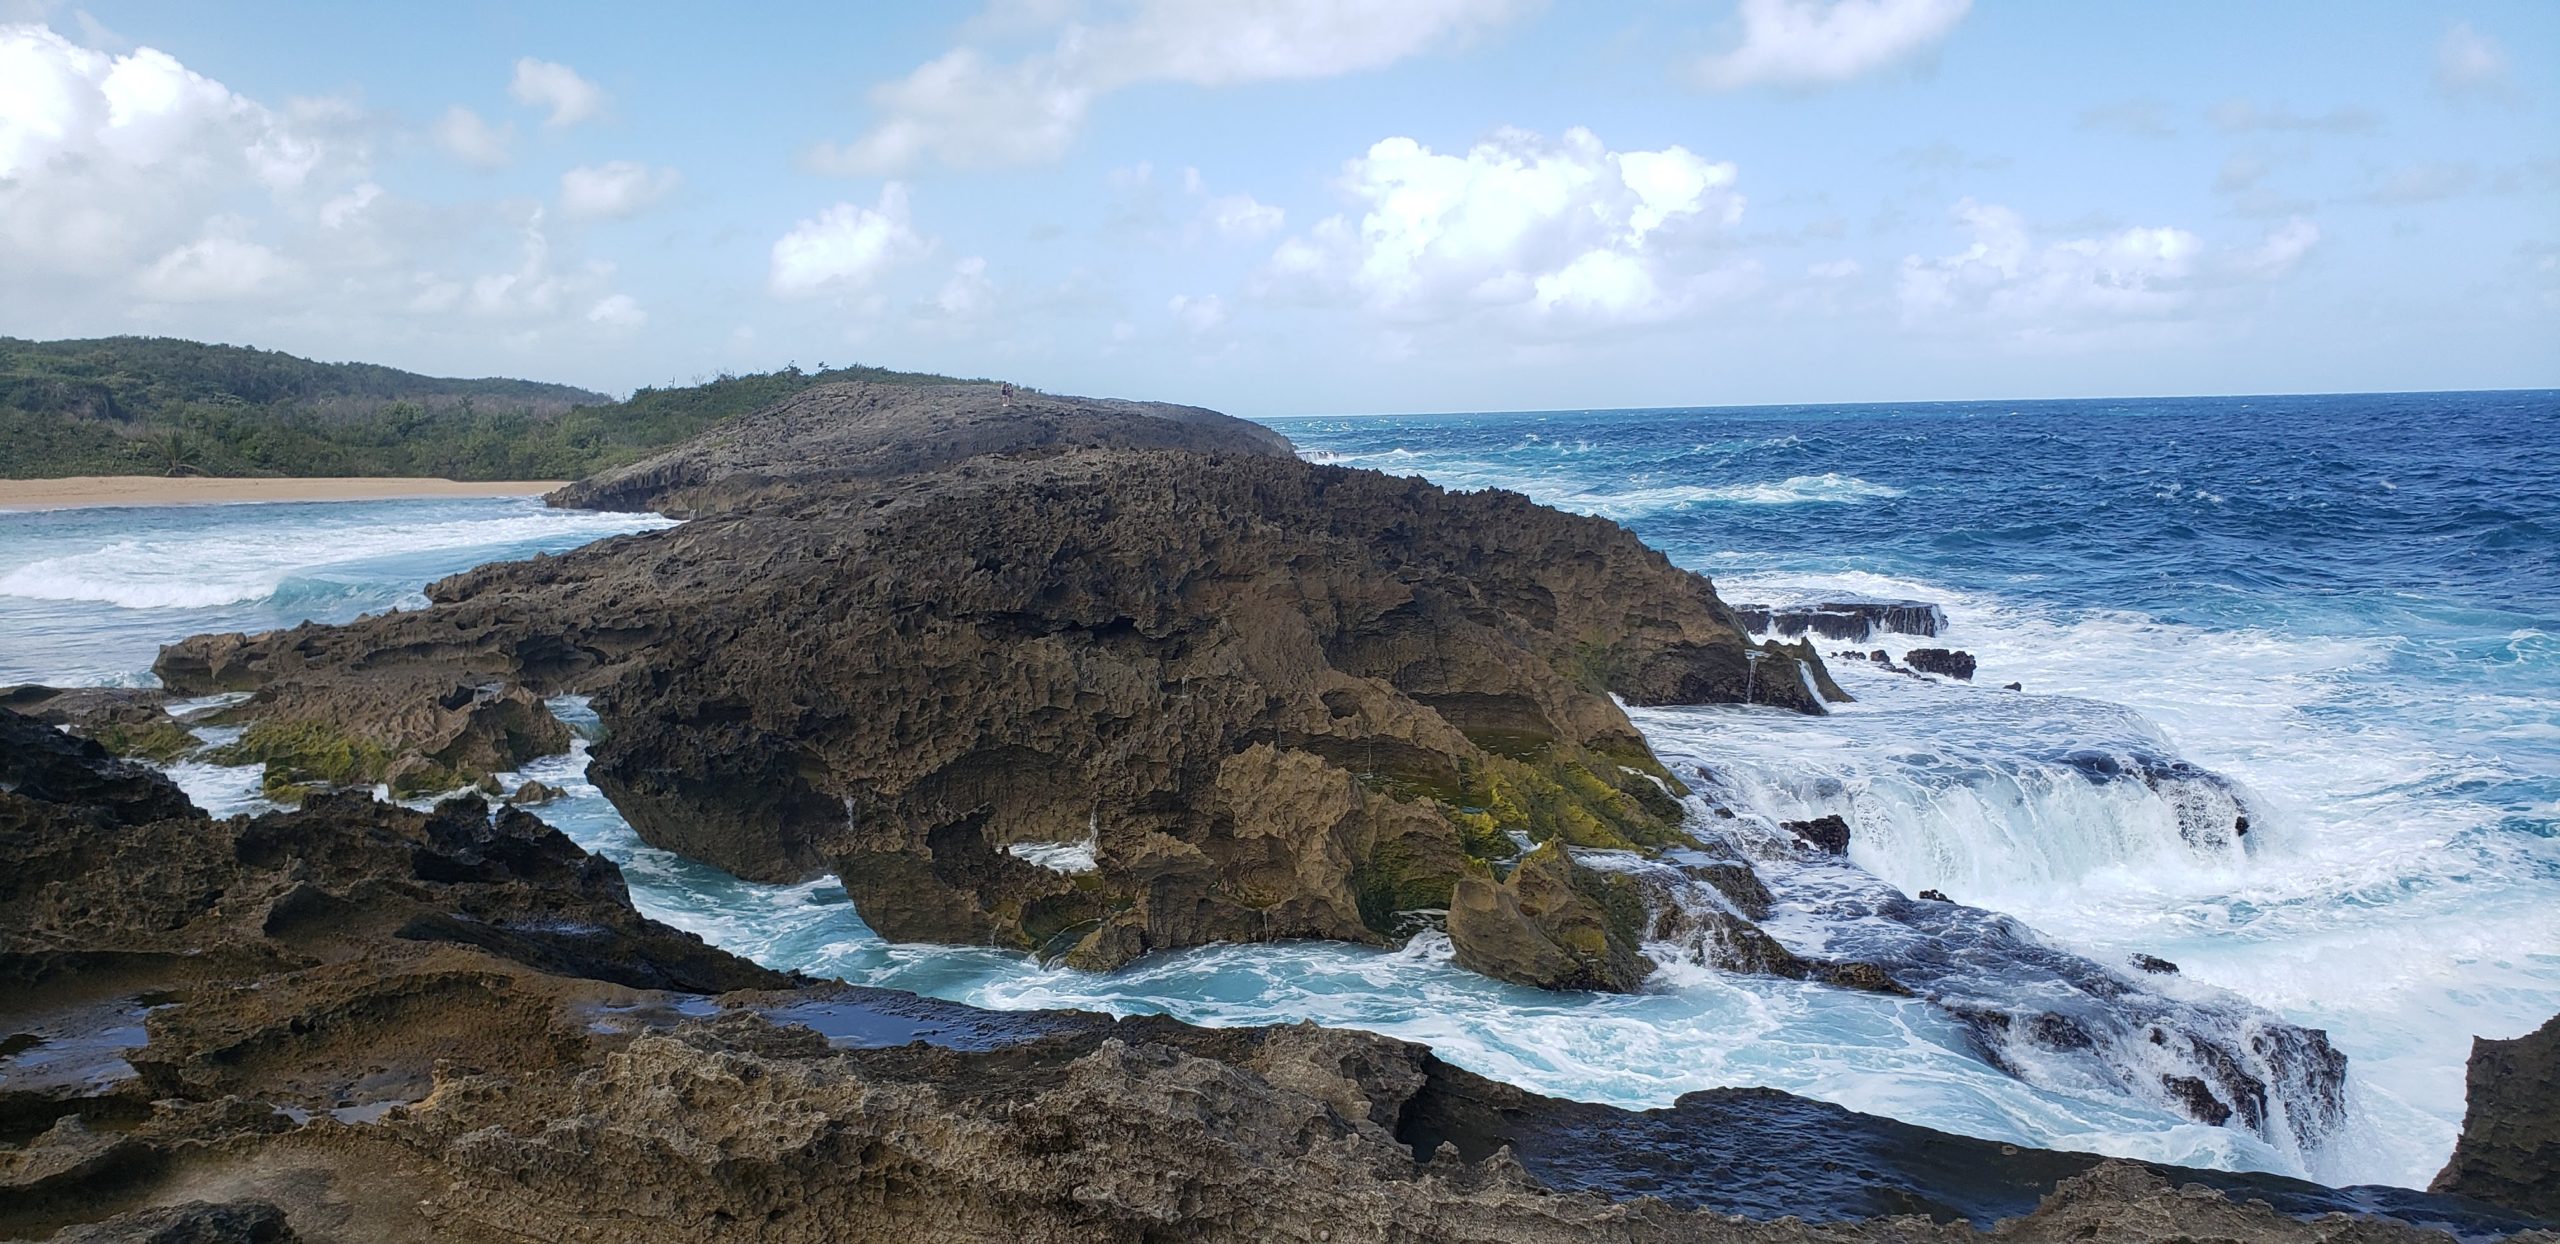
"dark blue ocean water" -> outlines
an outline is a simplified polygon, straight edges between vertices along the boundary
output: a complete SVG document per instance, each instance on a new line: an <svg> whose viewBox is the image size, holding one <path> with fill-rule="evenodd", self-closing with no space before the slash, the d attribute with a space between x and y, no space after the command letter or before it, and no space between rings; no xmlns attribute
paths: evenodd
<svg viewBox="0 0 2560 1244"><path fill-rule="evenodd" d="M2062 1070L2018 1077L1986 1064L1960 1027L1926 1004L1670 963L1640 996L1561 996L1501 985L1455 968L1436 934L1390 953L1330 945L1200 949L1096 977L989 951L882 944L831 885L753 886L642 846L582 775L583 753L536 767L572 795L543 814L624 864L645 910L768 962L987 1005L1161 1011L1212 1024L1315 1018L1426 1041L1462 1064L1543 1091L1646 1107L1707 1086L1765 1085L1991 1139L2359 1181L2422 1184L2442 1162L2462 1113L2462 1064L2472 1035L2515 1036L2560 1009L2560 394L2496 393L1273 419L1309 457L1528 495L1623 523L1738 601L1855 592L1927 599L1947 609L1952 629L1934 642L1980 657L1974 686L1926 685L1843 660L1833 667L1859 701L1824 719L1744 708L1637 713L1666 760L1713 765L1767 818L1838 810L1859 827L1850 861L1907 893L1931 887L2023 920L2054 942L2102 961L2150 952L2297 1023L2325 1027L2351 1059L2354 1126L2309 1154L2183 1119ZM521 500L239 506L0 514L0 681L139 681L159 644L200 631L265 627L419 602L423 583L472 564L572 545L653 520L545 512ZM2092 785L2050 760L2056 743L2169 752L2230 777L2261 820L2246 855L2200 856L2181 840L2174 803L2134 783ZM181 765L190 792L218 809L256 807L255 773Z"/></svg>

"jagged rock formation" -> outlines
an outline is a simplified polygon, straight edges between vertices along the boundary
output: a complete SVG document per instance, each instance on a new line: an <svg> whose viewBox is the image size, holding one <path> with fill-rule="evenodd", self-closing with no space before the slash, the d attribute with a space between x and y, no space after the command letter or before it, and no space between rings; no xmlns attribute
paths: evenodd
<svg viewBox="0 0 2560 1244"><path fill-rule="evenodd" d="M2511 1040L2475 1039L2468 1064L2466 1117L2456 1151L2431 1186L2434 1191L2456 1193L2560 1222L2560 1016L2535 1031Z"/></svg>
<svg viewBox="0 0 2560 1244"><path fill-rule="evenodd" d="M525 815L455 800L429 815L336 795L270 816L208 821L160 779L37 723L0 711L0 966L0 1237L62 1240L1007 1240L1896 1241L2000 1239L2421 1240L2420 1222L2486 1235L2522 1225L2449 1198L2121 1163L1948 1136L1760 1089L1691 1094L1668 1110L1633 1112L1542 1098L1465 1073L1402 1041L1311 1026L1206 1031L1159 1018L1006 1014L779 977L632 913L614 870ZM716 999L633 984L732 990Z"/></svg>
<svg viewBox="0 0 2560 1244"><path fill-rule="evenodd" d="M1106 968L1153 949L1290 937L1383 942L1405 910L1445 908L1470 859L1507 869L1520 840L1634 848L1683 841L1677 787L1615 703L1759 702L1818 713L1830 683L1810 645L1755 647L1703 580L1615 527L1498 492L1450 493L1421 481L1300 463L1269 432L1194 410L1026 399L1011 408L977 385L962 390L818 390L606 483L615 503L678 505L706 515L675 529L603 542L564 556L482 568L430 586L434 608L256 637L204 636L167 649L156 668L178 690L255 687L252 732L319 718L351 735L369 773L411 755L441 780L567 741L477 720L447 744L453 713L525 709L536 695L588 692L606 728L589 773L647 841L754 879L839 875L868 923L889 938L1016 946ZM1097 868L1069 875L1026 861L1013 850L1092 839ZM429 713L461 687L483 698Z"/></svg>
<svg viewBox="0 0 2560 1244"><path fill-rule="evenodd" d="M568 485L546 499L566 508L653 511L681 517L750 507L762 500L832 483L874 481L929 473L972 457L1085 448L1154 449L1292 457L1289 440L1263 426L1200 408L1160 403L1066 397L978 385L929 386L849 384L817 387L770 408L733 419L673 449Z"/></svg>

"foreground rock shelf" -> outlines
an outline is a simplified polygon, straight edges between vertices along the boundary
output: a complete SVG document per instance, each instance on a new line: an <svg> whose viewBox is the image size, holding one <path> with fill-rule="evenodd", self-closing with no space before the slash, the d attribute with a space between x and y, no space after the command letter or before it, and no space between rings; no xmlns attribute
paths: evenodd
<svg viewBox="0 0 2560 1244"><path fill-rule="evenodd" d="M425 814L340 794L291 812L211 821L159 776L29 718L0 714L0 1237L227 1240L1157 1240L1961 1240L1998 1218L2000 1239L2419 1240L2430 1223L2479 1237L2523 1227L2523 1219L2461 1198L2162 1168L1976 1142L1755 1089L1689 1095L1671 1109L1638 1113L1540 1098L1450 1067L1414 1044L1310 1026L1221 1030L1066 1013L1005 1014L775 974L632 912L617 870L524 813L463 798Z"/></svg>

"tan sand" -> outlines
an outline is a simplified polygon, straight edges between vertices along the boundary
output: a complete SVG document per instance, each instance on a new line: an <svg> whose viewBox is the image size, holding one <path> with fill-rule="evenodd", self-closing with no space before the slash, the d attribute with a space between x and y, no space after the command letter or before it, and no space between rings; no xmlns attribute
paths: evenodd
<svg viewBox="0 0 2560 1244"><path fill-rule="evenodd" d="M232 503L522 496L544 493L561 486L561 481L460 482L425 478L334 477L303 478L250 478L94 476L36 480L0 480L0 511L110 506L152 506Z"/></svg>

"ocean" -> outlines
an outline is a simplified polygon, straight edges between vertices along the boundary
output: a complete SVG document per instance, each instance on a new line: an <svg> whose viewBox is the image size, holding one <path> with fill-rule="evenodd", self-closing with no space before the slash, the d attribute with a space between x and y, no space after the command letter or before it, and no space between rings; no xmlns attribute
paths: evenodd
<svg viewBox="0 0 2560 1244"><path fill-rule="evenodd" d="M1848 856L1862 880L2008 914L2056 947L2109 963L2140 952L2176 962L2185 988L2219 987L2330 1037L2351 1061L2347 1125L2314 1147L2191 1121L2063 1068L1994 1065L1945 1011L1917 1001L1669 963L1637 996L1553 995L1457 970L1436 933L1391 951L1318 944L1200 948L1093 976L982 949L885 945L831 885L755 886L644 847L582 777L584 748L528 771L571 792L542 815L624 865L643 910L766 963L995 1007L1081 1007L1229 1025L1311 1019L1425 1041L1456 1063L1542 1092L1646 1108L1699 1088L1761 1084L1971 1136L2201 1165L2423 1187L2449 1152L2462 1113L2463 1065L2472 1036L2514 1037L2560 1011L2560 393L2508 392L1269 419L1313 460L1422 476L1453 488L1499 487L1623 524L1740 603L1861 594L1934 602L1947 631L1822 648L1960 647L1980 660L1970 685L1918 680L1845 658L1829 665L1856 701L1821 719L1748 706L1634 711L1657 751L1678 770L1712 769L1723 795L1769 821L1838 812L1857 827ZM245 505L0 514L0 682L143 683L158 644L206 630L256 629L424 604L423 584L472 564L567 548L664 519L548 511L524 499ZM2205 850L2180 831L2185 786L2090 779L2088 755L2159 757L2209 769L2251 812L2246 850ZM181 762L173 771L202 804L223 811L258 808L255 773ZM1783 937L1853 937L1854 931L1775 928ZM1969 988L2021 987L1990 973Z"/></svg>

